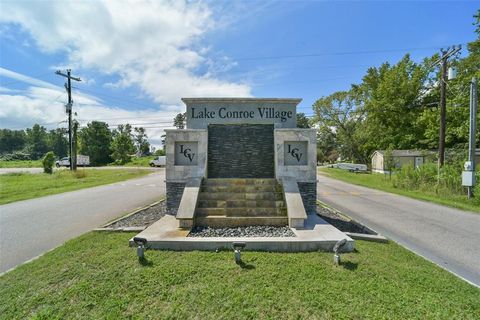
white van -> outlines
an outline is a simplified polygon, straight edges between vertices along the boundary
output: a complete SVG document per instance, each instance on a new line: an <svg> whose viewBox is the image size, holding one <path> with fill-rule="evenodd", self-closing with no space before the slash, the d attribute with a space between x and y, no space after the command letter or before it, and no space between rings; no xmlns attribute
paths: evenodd
<svg viewBox="0 0 480 320"><path fill-rule="evenodd" d="M149 162L149 165L152 167L161 167L166 165L166 156L158 156Z"/></svg>

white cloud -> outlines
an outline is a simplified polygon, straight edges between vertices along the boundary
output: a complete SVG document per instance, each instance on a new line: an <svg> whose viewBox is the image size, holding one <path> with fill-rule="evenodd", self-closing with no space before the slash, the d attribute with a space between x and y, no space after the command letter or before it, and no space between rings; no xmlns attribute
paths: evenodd
<svg viewBox="0 0 480 320"><path fill-rule="evenodd" d="M16 90L0 87L0 122L2 127L17 129L22 129L38 123L49 129L60 127L66 127L66 116L65 109L66 93L64 88L58 87L46 82L4 69L0 68L0 74L16 80L32 84L33 85L24 90ZM81 126L85 126L88 122L95 120L107 122L112 128L119 124L129 123L135 126L145 126L151 144L157 147L161 147L161 137L163 130L172 126L172 118L183 109L177 105L166 105L161 108L145 110L128 110L105 105L102 100L96 97L74 91L74 112L78 113L75 118L79 121Z"/></svg>
<svg viewBox="0 0 480 320"><path fill-rule="evenodd" d="M108 106L101 99L74 91L74 109L83 125L92 120L107 121L111 126L127 122L146 127L152 144L159 146L163 129L169 126L174 115L184 109L180 97L205 96L251 96L250 85L220 79L218 75L236 63L225 57L217 59L209 57L212 49L204 44L204 38L218 27L215 21L219 21L207 4L199 2L174 0L170 1L21 1L9 1L2 3L0 14L0 36L13 41L19 27L33 39L19 39L18 45L36 46L46 54L63 53L68 57L66 61L57 61L53 69L68 67L74 68L76 75L82 75L82 85L95 86L102 85L97 79L87 77L90 72L112 76L119 79L116 83L104 84L105 87L123 88L137 85L144 95L158 103L158 107L144 110L130 110ZM22 90L0 89L0 122L2 127L17 128L29 127L35 123L40 123L49 128L64 126L66 117L64 107L66 96L64 88L5 69L0 68L0 75L29 84L29 88ZM206 70L199 74L198 69Z"/></svg>
<svg viewBox="0 0 480 320"><path fill-rule="evenodd" d="M51 89L60 90L61 88L50 83L31 77L12 71L4 68L0 67L0 76L8 77L17 81L27 83L33 85Z"/></svg>
<svg viewBox="0 0 480 320"><path fill-rule="evenodd" d="M215 67L202 74L198 74L199 67L212 65L207 55L210 49L201 44L203 39L210 31L215 29L215 18L211 10L205 3L176 0L139 2L135 1L97 1L93 2L67 1L36 2L10 1L3 3L0 15L0 23L11 23L20 25L22 29L30 33L37 46L46 53L62 52L67 54L69 61L64 61L74 69L93 70L106 74L119 75L120 81L112 85L123 87L136 85L148 96L158 103L167 104L179 104L181 96L251 96L250 85L218 79L215 75Z"/></svg>

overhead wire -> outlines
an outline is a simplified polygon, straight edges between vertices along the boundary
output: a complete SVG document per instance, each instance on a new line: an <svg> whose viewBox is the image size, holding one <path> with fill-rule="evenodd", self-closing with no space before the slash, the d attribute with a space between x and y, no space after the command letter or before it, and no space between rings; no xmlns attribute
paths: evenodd
<svg viewBox="0 0 480 320"><path fill-rule="evenodd" d="M264 56L237 58L233 58L234 60L241 61L266 60L271 59L284 59L301 58L325 56L364 54L395 52L408 51L418 51L436 49L440 49L439 45L434 47L411 48L403 49L393 49L373 50L357 51L335 52L328 52L314 53L290 55ZM97 95L106 97L110 99L120 101L128 104L132 104L138 107L143 107L151 109L153 107L142 105L135 101L129 100L122 97L114 96L90 89L75 87L74 88L80 91L91 92ZM336 77L338 78L312 80L297 82L295 83L305 83L320 82L350 78L348 77ZM0 84L0 86L5 87L17 83L26 81L20 80L16 80L6 83ZM90 121L115 120L119 120L123 119L127 120L131 118L110 118L106 119L91 119ZM40 78L52 72L49 72L36 75L32 78ZM151 122L147 124L170 124L172 122ZM152 119L152 116L138 116L137 118L147 118ZM62 93L51 102L54 102L65 93ZM260 84L256 86L264 86L276 83L270 83L268 84ZM168 116L159 116L153 118L168 118ZM145 125L146 123L140 123L138 124L131 124L134 125ZM305 115L308 117L315 117L314 113L313 115ZM79 119L79 121L89 121L85 119ZM47 123L41 125L49 125L54 123ZM299 107L302 108L311 108L309 107ZM323 66L326 67L334 67L332 66ZM350 66L353 67L361 67L359 66ZM432 68L436 65L433 65Z"/></svg>
<svg viewBox="0 0 480 320"><path fill-rule="evenodd" d="M399 49L384 49L374 50L356 51L334 52L310 53L306 54L286 55L256 57L232 58L233 60L240 61L258 60L279 59L301 58L312 57L326 56L349 55L361 54L384 53L400 52L411 51L420 51L436 49L440 49L448 46L435 46L431 47L427 47ZM463 43L459 45L466 45Z"/></svg>
<svg viewBox="0 0 480 320"><path fill-rule="evenodd" d="M16 80L9 82L5 83L1 83L0 81L0 86L5 87L6 87L10 85L22 82L25 83L25 80ZM52 72L50 71L48 72L42 73L38 75L30 76L27 77L34 78L43 78L44 76L48 74L52 74ZM7 77L5 76L4 76L0 75L0 77Z"/></svg>

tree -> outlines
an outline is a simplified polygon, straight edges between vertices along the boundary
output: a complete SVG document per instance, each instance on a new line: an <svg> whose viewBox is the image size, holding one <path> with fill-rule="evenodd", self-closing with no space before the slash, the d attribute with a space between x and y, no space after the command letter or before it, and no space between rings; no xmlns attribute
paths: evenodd
<svg viewBox="0 0 480 320"><path fill-rule="evenodd" d="M123 164L127 163L135 152L135 146L134 144L131 125L128 124L124 125L119 125L113 134L113 140L111 145L112 153L112 157L117 164Z"/></svg>
<svg viewBox="0 0 480 320"><path fill-rule="evenodd" d="M363 151L364 137L361 133L359 127L363 126L364 118L364 110L358 97L353 91L342 91L336 92L329 96L318 99L313 106L315 114L316 120L321 127L327 127L335 131L340 153L343 157L353 161L366 163L368 159L368 154Z"/></svg>
<svg viewBox="0 0 480 320"><path fill-rule="evenodd" d="M338 153L336 152L337 146L337 139L335 134L332 130L332 128L324 125L317 130L317 161L322 162L330 161L330 157L334 151L338 158Z"/></svg>
<svg viewBox="0 0 480 320"><path fill-rule="evenodd" d="M165 154L166 150L166 134L162 134L164 135L161 135L161 139L162 149Z"/></svg>
<svg viewBox="0 0 480 320"><path fill-rule="evenodd" d="M134 138L135 146L137 151L137 155L141 157L141 156L146 155L150 153L150 143L148 142L148 138L144 128L142 127L137 127L133 129L135 130Z"/></svg>
<svg viewBox="0 0 480 320"><path fill-rule="evenodd" d="M26 148L28 153L30 154L32 159L36 160L41 158L48 150L47 133L45 127L35 124L31 129L27 129L26 132L27 144Z"/></svg>
<svg viewBox="0 0 480 320"><path fill-rule="evenodd" d="M413 62L407 53L395 66L385 62L378 68L369 68L360 85L355 87L364 103L365 117L364 127L367 138L367 148L370 153L375 150L388 148L391 144L394 149L411 149L417 147L423 136L424 128L416 124L422 111L423 100L428 96L425 85L428 81L429 69L427 65L431 62L417 64Z"/></svg>
<svg viewBox="0 0 480 320"><path fill-rule="evenodd" d="M156 156L165 156L165 150L163 149L159 149L155 151L154 154Z"/></svg>
<svg viewBox="0 0 480 320"><path fill-rule="evenodd" d="M304 113L297 113L296 116L297 128L311 128L310 124L310 120L308 119Z"/></svg>
<svg viewBox="0 0 480 320"><path fill-rule="evenodd" d="M187 113L178 113L174 118L173 122L174 126L178 129L183 129L185 128L186 114Z"/></svg>
<svg viewBox="0 0 480 320"><path fill-rule="evenodd" d="M480 9L476 13L474 25L476 26L477 39L467 44L469 54L465 58L459 59L452 59L451 63L457 70L457 77L453 80L448 80L447 97L446 138L446 148L464 148L468 142L469 122L469 88L472 77L480 78ZM418 125L424 128L424 135L423 139L424 145L428 148L434 148L438 147L439 118L439 110L428 108L423 111L418 121ZM435 102L439 100L439 91L437 85L430 93ZM438 83L440 76L440 71L438 69L433 79ZM480 133L480 126L477 126L477 133Z"/></svg>
<svg viewBox="0 0 480 320"><path fill-rule="evenodd" d="M110 146L112 141L112 134L107 123L98 121L93 121L85 126L87 127L81 129L79 133L80 147L80 153L90 157L90 163L93 165L104 165L112 161L111 155L112 151Z"/></svg>
<svg viewBox="0 0 480 320"><path fill-rule="evenodd" d="M407 53L397 64L384 63L377 67L372 67L368 69L360 84L353 84L350 90L337 92L317 100L313 106L316 118L320 127L330 128L335 135L336 149L342 156L354 161L366 162L374 150L397 149L433 149L438 147L439 121L439 110L434 108L438 106L439 93L440 70L432 67L439 57L438 53L416 64ZM474 15L477 39L468 44L469 55L464 58L452 58L450 63L457 68L457 79L449 81L447 93L446 148L465 147L468 139L469 100L468 87L473 76L480 80L480 10ZM325 149L319 146L323 157L327 157ZM480 135L480 125L476 132Z"/></svg>
<svg viewBox="0 0 480 320"><path fill-rule="evenodd" d="M54 154L59 157L63 157L67 156L68 152L68 147L67 130L63 128L56 128L58 129L51 130L49 131L48 136L48 149L53 151Z"/></svg>
<svg viewBox="0 0 480 320"><path fill-rule="evenodd" d="M12 153L16 151L22 150L25 146L27 142L25 131L21 130L0 129L0 154L8 153Z"/></svg>

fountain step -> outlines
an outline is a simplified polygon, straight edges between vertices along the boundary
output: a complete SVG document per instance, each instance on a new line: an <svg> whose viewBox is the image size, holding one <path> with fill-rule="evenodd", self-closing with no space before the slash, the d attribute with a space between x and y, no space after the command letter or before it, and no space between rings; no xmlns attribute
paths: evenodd
<svg viewBox="0 0 480 320"><path fill-rule="evenodd" d="M285 207L284 201L278 200L280 201L268 200L231 200L227 198L227 199L206 200L200 199L197 205L198 208L207 208L211 207L222 208L255 208L259 207L272 208L280 208Z"/></svg>
<svg viewBox="0 0 480 320"><path fill-rule="evenodd" d="M200 217L217 216L223 215L231 217L245 217L252 216L250 217L262 216L269 217L267 216L278 217L287 217L286 208L278 208L260 207L255 208L197 208L196 213L196 217Z"/></svg>
<svg viewBox="0 0 480 320"><path fill-rule="evenodd" d="M197 226L220 227L229 227L252 226L257 226L261 225L270 226L286 226L288 223L288 218L285 216L281 217L265 216L237 216L233 217L229 216L216 216L208 215L210 216L196 218L195 225Z"/></svg>

